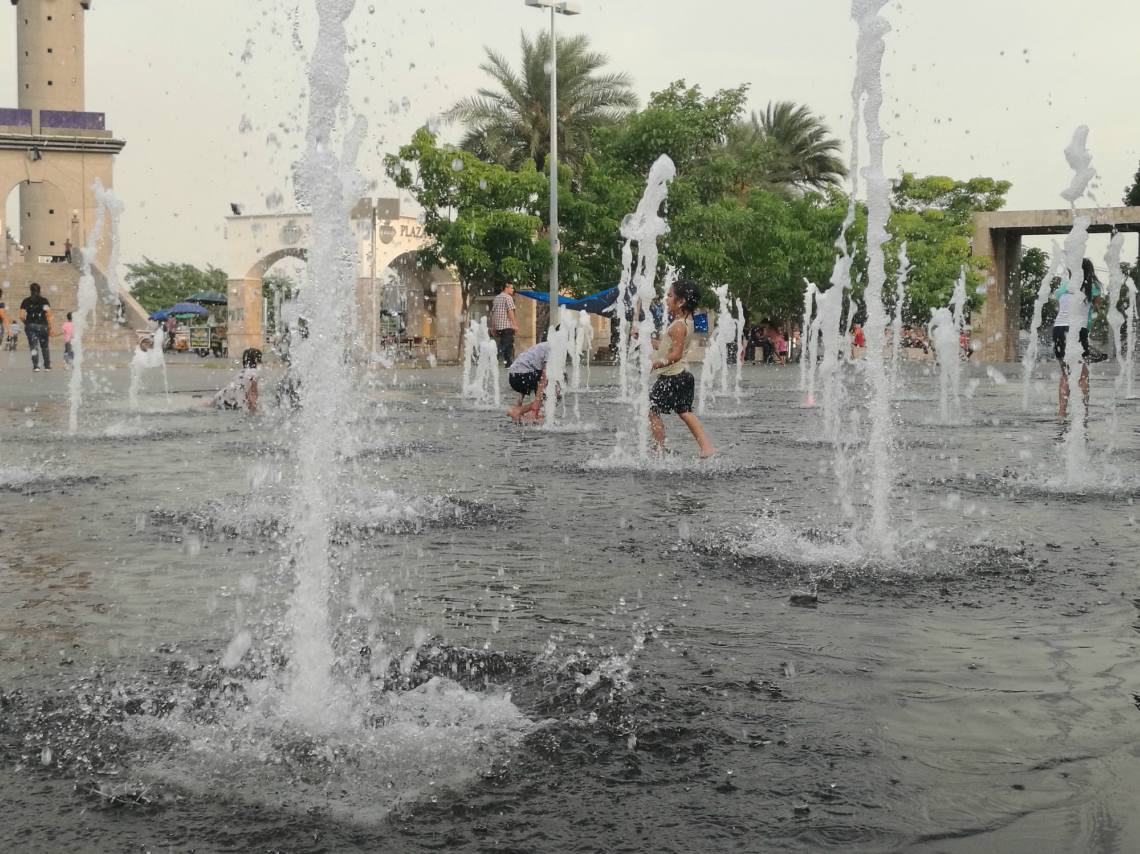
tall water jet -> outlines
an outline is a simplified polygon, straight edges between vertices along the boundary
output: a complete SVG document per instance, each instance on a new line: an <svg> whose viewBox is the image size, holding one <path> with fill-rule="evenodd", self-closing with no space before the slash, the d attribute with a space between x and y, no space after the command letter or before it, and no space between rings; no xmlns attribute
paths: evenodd
<svg viewBox="0 0 1140 854"><path fill-rule="evenodd" d="M1110 240L1105 256L1105 261L1108 270L1107 321L1113 346L1113 354L1119 369L1114 385L1114 391L1119 391L1123 377L1123 365L1125 356L1122 332L1127 317L1119 308L1125 277L1120 264L1120 258L1124 242L1124 234L1117 232Z"/></svg>
<svg viewBox="0 0 1140 854"><path fill-rule="evenodd" d="M621 402L629 402L633 382L631 374L632 366L630 348L631 344L630 325L630 311L632 270L633 266L631 240L625 239L622 250L622 271L618 288L618 295L613 307L619 330L618 343L619 392Z"/></svg>
<svg viewBox="0 0 1140 854"><path fill-rule="evenodd" d="M584 385L588 389L590 378L590 360L594 336L594 330L588 313L584 310L579 310L576 314L576 322L574 328L574 343L572 351L572 374L570 385L573 390L580 390L583 386L583 366L585 378Z"/></svg>
<svg viewBox="0 0 1140 854"><path fill-rule="evenodd" d="M804 307L801 324L801 335L800 390L806 392L805 399L805 406L814 406L814 389L816 370L815 354L816 350L815 343L818 333L813 334L811 330L815 305L815 296L818 292L818 288L805 277Z"/></svg>
<svg viewBox="0 0 1140 854"><path fill-rule="evenodd" d="M884 357L887 320L882 296L886 277L883 247L889 237L886 228L890 210L890 184L884 172L884 145L886 136L879 120L883 102L882 81L882 62L885 49L884 37L892 28L878 13L888 0L852 0L851 14L858 27L856 72L852 93L852 196L839 243L842 255L837 264L838 284L849 286L850 261L845 236L854 216L860 117L865 127L870 162L863 173L867 186L867 246L868 270L864 301L867 315L864 375L866 383L870 427L866 447L871 515L866 545L885 556L893 555L896 536L890 517L890 492L895 477L891 454L892 432L890 405L891 390Z"/></svg>
<svg viewBox="0 0 1140 854"><path fill-rule="evenodd" d="M655 329L652 306L658 298L656 279L658 260L657 240L668 232L669 228L661 213L668 196L668 186L675 177L676 170L672 160L666 155L661 155L650 168L646 189L635 211L625 216L620 226L621 234L628 242L636 242L638 249L637 263L631 278L634 293L633 320L637 337L637 369L633 376L634 396L634 413L637 429L637 454L640 459L648 459L650 438L649 413L649 397L652 380L651 374L652 354L651 339ZM623 262L627 255L623 249Z"/></svg>
<svg viewBox="0 0 1140 854"><path fill-rule="evenodd" d="M718 310L713 331L706 346L704 359L698 385L697 404L697 414L705 414L717 392L717 385L721 394L728 394L727 378L729 349L736 336L736 322L732 315L732 306L728 294L728 285L712 288L718 299Z"/></svg>
<svg viewBox="0 0 1140 854"><path fill-rule="evenodd" d="M943 307L932 310L932 316L929 326L929 335L934 347L939 366L940 384L940 420L943 425L952 423L960 403L960 375L959 336L958 325L950 308Z"/></svg>
<svg viewBox="0 0 1140 854"><path fill-rule="evenodd" d="M911 266L907 252L907 243L903 240L898 251L898 268L895 279L894 296L894 309L891 324L891 354L890 352L892 382L897 393L898 373L901 353L902 335L902 322L906 301L906 284L911 270Z"/></svg>
<svg viewBox="0 0 1140 854"><path fill-rule="evenodd" d="M550 345L546 366L547 381L544 406L544 424L547 428L556 426L557 407L567 390L567 363L571 343L570 339L571 333L565 318L565 309L556 309L557 313L552 312L552 318L558 317L557 326L552 325L548 338Z"/></svg>
<svg viewBox="0 0 1140 854"><path fill-rule="evenodd" d="M498 355L496 343L487 330L487 319L473 319L469 321L465 336L465 353L462 386L462 395L480 405L489 406L499 406L501 402L500 380L498 368Z"/></svg>
<svg viewBox="0 0 1140 854"><path fill-rule="evenodd" d="M1044 306L1052 296L1052 283L1063 263L1062 249L1053 241L1050 264L1038 285L1030 327L1030 334L1025 353L1022 357L1022 409L1028 411L1032 373L1037 362L1040 342L1040 329Z"/></svg>
<svg viewBox="0 0 1140 854"><path fill-rule="evenodd" d="M1076 201L1088 193L1088 185L1097 174L1091 165L1092 158L1087 147L1089 128L1083 125L1076 127L1071 141L1065 150L1065 157L1073 171L1073 179L1061 195L1070 205L1073 212L1073 227L1065 237L1063 252L1065 274L1070 305L1069 316L1071 321L1085 317L1090 308L1080 284L1083 280L1083 261L1087 246L1090 217L1076 214ZM1067 408L1068 428L1065 432L1062 449L1067 486L1078 487L1086 480L1089 461L1087 443L1087 403L1080 386L1087 382L1087 364L1080 340L1082 322L1069 322L1063 370L1067 375L1069 390Z"/></svg>
<svg viewBox="0 0 1140 854"><path fill-rule="evenodd" d="M74 434L78 431L79 412L82 405L85 358L85 336L93 317L98 298L93 269L94 261L104 228L107 193L100 180L96 179L92 185L97 201L95 221L84 246L80 248L80 275L77 291L77 306L73 314L73 335L72 339L73 363L68 385L69 397L69 433Z"/></svg>
<svg viewBox="0 0 1140 854"><path fill-rule="evenodd" d="M745 324L744 306L738 297L735 301L736 309L736 324L735 335L736 355L735 360L734 399L739 407L742 393L742 367L744 359L745 343L743 339Z"/></svg>
<svg viewBox="0 0 1140 854"><path fill-rule="evenodd" d="M161 370L163 378L164 390L169 397L169 387L162 344L161 326L148 337L141 340L133 353L129 363L130 378L128 392L128 403L132 412L139 412L139 394L145 372L149 370Z"/></svg>
<svg viewBox="0 0 1140 854"><path fill-rule="evenodd" d="M1136 337L1140 332L1140 318L1138 314L1137 298L1138 294L1135 282L1130 277L1125 280L1125 288L1127 296L1127 302L1124 312L1126 319L1126 333L1122 348L1121 363L1123 397L1127 399L1135 396L1133 391L1137 345Z"/></svg>
<svg viewBox="0 0 1140 854"><path fill-rule="evenodd" d="M334 559L332 551L332 509L336 506L339 489L338 453L345 444L345 410L352 400L350 378L345 365L356 283L357 242L350 223L350 213L366 186L353 167L366 130L364 120L358 115L344 136L342 152L338 155L333 137L339 113L348 111L345 99L348 80L346 20L354 8L355 0L315 0L320 28L308 71L309 109L304 153L295 170L299 201L312 212L312 232L305 284L298 296L300 314L306 318L308 335L297 342L294 366L299 382L300 418L296 440L297 476L290 509L291 533L287 560L296 575L288 613L292 649L283 713L303 726L320 731L332 727L340 716L339 689L334 679L336 662L329 629L329 611Z"/></svg>

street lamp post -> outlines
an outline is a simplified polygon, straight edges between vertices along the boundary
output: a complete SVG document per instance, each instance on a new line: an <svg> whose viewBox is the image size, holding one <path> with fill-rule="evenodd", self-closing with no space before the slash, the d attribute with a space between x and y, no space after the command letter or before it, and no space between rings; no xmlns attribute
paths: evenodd
<svg viewBox="0 0 1140 854"><path fill-rule="evenodd" d="M549 7L551 20L550 92L549 120L550 124L550 243L552 258L549 286L549 327L552 331L558 315L559 267L558 179L557 114L557 57L556 14L576 15L581 13L580 4L574 0L524 0L527 6L539 8Z"/></svg>

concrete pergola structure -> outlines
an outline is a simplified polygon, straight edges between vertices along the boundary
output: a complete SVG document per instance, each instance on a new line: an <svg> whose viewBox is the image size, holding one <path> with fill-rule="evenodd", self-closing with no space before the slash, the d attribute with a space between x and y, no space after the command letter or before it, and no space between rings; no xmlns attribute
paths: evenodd
<svg viewBox="0 0 1140 854"><path fill-rule="evenodd" d="M973 254L988 261L989 280L980 316L974 324L974 339L981 342L976 356L983 362L1017 362L1020 310L1020 292L1016 276L1021 257L1021 238L1026 235L1060 235L1069 233L1076 215L1089 217L1089 233L1140 232L1140 207L1112 207L1108 208L981 212L974 215Z"/></svg>
<svg viewBox="0 0 1140 854"><path fill-rule="evenodd" d="M461 356L462 288L450 270L437 268L429 272L416 267L414 253L429 242L417 217L401 216L398 199L365 199L359 202L350 215L357 238L358 275L356 293L357 340L370 352L377 349L383 280L389 271L400 278L406 297L405 333L407 340L430 350L439 361L457 361ZM240 353L247 347L265 348L262 278L273 265L288 256L307 261L312 219L308 213L295 213L229 216L226 220L228 294L227 343L230 354ZM520 300L520 346L534 341L534 306L530 300Z"/></svg>

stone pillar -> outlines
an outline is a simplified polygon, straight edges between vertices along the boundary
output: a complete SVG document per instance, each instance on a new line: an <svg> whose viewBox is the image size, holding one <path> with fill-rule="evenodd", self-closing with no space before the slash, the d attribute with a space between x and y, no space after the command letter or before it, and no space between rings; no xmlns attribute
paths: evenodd
<svg viewBox="0 0 1140 854"><path fill-rule="evenodd" d="M461 343L462 301L461 286L457 283L436 283L435 337L436 341L436 358L442 362L455 362L459 360Z"/></svg>
<svg viewBox="0 0 1140 854"><path fill-rule="evenodd" d="M265 346L262 318L262 278L247 278L229 279L228 286L227 329L227 347L231 358L239 357L246 348L253 347L264 350Z"/></svg>
<svg viewBox="0 0 1140 854"><path fill-rule="evenodd" d="M593 351L590 355L592 360L599 350L605 350L608 357L610 340L612 334L611 329L612 322L609 316L596 314L589 315L594 334L593 343Z"/></svg>
<svg viewBox="0 0 1140 854"><path fill-rule="evenodd" d="M1011 289L1016 292L1016 283L1011 281L1011 273L1016 269L1020 248L1020 236L982 226L977 227L973 243L973 255L987 261L988 271L983 304L980 314L972 325L973 340L978 342L974 354L978 361L996 363L1017 361L1020 296L1015 293L1011 299ZM1012 255L1013 259L1012 269L1010 261Z"/></svg>
<svg viewBox="0 0 1140 854"><path fill-rule="evenodd" d="M422 286L418 281L413 284L407 295L407 301L405 325L405 336L410 338L419 337L424 337L424 329L426 328L425 303Z"/></svg>
<svg viewBox="0 0 1140 854"><path fill-rule="evenodd" d="M515 337L514 348L516 356L537 342L537 301L526 297L515 297L516 319L519 326L519 330Z"/></svg>

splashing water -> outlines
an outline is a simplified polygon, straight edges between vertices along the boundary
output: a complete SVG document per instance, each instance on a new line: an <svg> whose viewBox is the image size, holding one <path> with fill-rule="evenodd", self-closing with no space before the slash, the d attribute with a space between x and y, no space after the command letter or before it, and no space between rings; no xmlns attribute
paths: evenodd
<svg viewBox="0 0 1140 854"><path fill-rule="evenodd" d="M1087 247L1090 217L1076 214L1076 201L1088 193L1088 185L1097 174L1091 165L1092 158L1087 148L1089 128L1083 125L1076 127L1071 141L1064 154L1074 173L1070 186L1060 193L1073 209L1073 227L1064 240L1064 269L1070 299L1074 302L1068 313L1071 319L1084 317L1089 307L1080 284L1083 279L1082 263ZM1063 370L1067 373L1070 387L1067 410L1068 422L1062 446L1066 483L1069 487L1079 487L1087 480L1089 464L1087 440L1087 401L1079 386L1087 381L1087 367L1080 341L1081 323L1069 322Z"/></svg>
<svg viewBox="0 0 1140 854"><path fill-rule="evenodd" d="M294 721L317 731L331 730L342 716L339 691L333 680L336 663L329 632L329 601L333 571L331 508L335 506L339 483L338 452L345 443L345 410L351 398L350 378L345 365L356 276L356 240L350 225L350 213L365 187L354 166L365 131L365 121L358 115L345 135L342 154L338 156L332 136L339 112L347 111L346 92L348 77L346 21L356 0L316 0L319 24L317 41L309 68L310 101L305 151L296 169L299 200L312 211L312 236L306 286L299 291L299 311L308 321L309 334L298 343L294 366L300 381L299 396L304 418L297 421L297 482L291 502L292 532L288 559L297 579L287 615L292 634L289 680L282 712Z"/></svg>
<svg viewBox="0 0 1140 854"><path fill-rule="evenodd" d="M550 348L546 365L547 383L543 414L544 428L549 429L557 429L557 411L558 403L563 400L567 389L567 363L570 347L570 331L567 324L562 318L565 309L559 309L558 313L560 322L549 333Z"/></svg>
<svg viewBox="0 0 1140 854"><path fill-rule="evenodd" d="M1037 362L1040 340L1040 330L1044 305L1051 297L1053 279L1060 270L1063 262L1062 252L1055 240L1052 246L1050 266L1039 282L1030 328L1030 335L1027 347L1022 359L1022 408L1028 412L1032 373Z"/></svg>
<svg viewBox="0 0 1140 854"><path fill-rule="evenodd" d="M1138 317L1137 288L1132 279L1128 278L1125 282L1125 288L1127 296L1127 302L1124 313L1127 325L1127 334L1123 343L1121 357L1121 369L1123 396L1128 399L1135 397L1133 388L1137 347L1136 337L1140 332L1140 317Z"/></svg>
<svg viewBox="0 0 1140 854"><path fill-rule="evenodd" d="M906 302L906 284L912 269L907 252L907 244L904 240L899 247L898 256L898 270L896 274L894 293L894 310L891 326L891 380L896 394L898 392L899 376L899 369L902 339L902 320Z"/></svg>
<svg viewBox="0 0 1140 854"><path fill-rule="evenodd" d="M801 335L800 390L805 392L804 406L810 407L815 405L815 383L817 371L817 351L818 327L813 322L813 315L818 288L805 277L804 308L801 325Z"/></svg>
<svg viewBox="0 0 1140 854"><path fill-rule="evenodd" d="M1109 277L1107 298L1108 302L1107 321L1113 344L1113 353L1118 365L1118 372L1113 385L1113 404L1119 396L1124 380L1124 366L1127 355L1122 334L1122 329L1127 319L1126 314L1120 311L1118 305L1124 286L1125 277L1120 265L1120 257L1125 239L1123 233L1116 233L1111 237L1105 256Z"/></svg>
<svg viewBox="0 0 1140 854"><path fill-rule="evenodd" d="M128 400L130 409L137 413L139 409L139 393L141 389L143 376L147 370L160 370L162 374L164 390L169 403L169 386L162 344L162 332L159 328L151 336L151 349L145 350L140 344L133 353L129 363L130 380L128 392Z"/></svg>
<svg viewBox="0 0 1140 854"><path fill-rule="evenodd" d="M500 380L497 361L498 355L496 344L488 331L486 319L470 320L465 337L465 354L462 384L462 396L484 406L499 406L501 402Z"/></svg>
<svg viewBox="0 0 1140 854"><path fill-rule="evenodd" d="M613 308L616 313L619 329L618 352L620 401L630 402L633 382L632 370L629 302L631 298L631 282L633 266L631 240L626 238L622 250L622 272L618 288L618 296Z"/></svg>
<svg viewBox="0 0 1140 854"><path fill-rule="evenodd" d="M585 369L584 387L589 388L590 366L590 359L594 336L594 332L588 313L580 309L574 316L576 320L573 324L573 339L570 352L571 358L571 369L570 388L576 391L583 388L583 365Z"/></svg>
<svg viewBox="0 0 1140 854"><path fill-rule="evenodd" d="M735 337L736 351L735 366L734 389L733 393L735 404L739 406L742 394L742 367L744 359L745 349L743 337L745 326L744 306L739 298L735 300L736 308L736 322Z"/></svg>
<svg viewBox="0 0 1140 854"><path fill-rule="evenodd" d="M697 414L707 414L711 403L718 393L723 395L728 393L727 377L728 367L729 347L737 337L736 322L732 315L732 304L728 294L728 285L712 288L718 299L718 310L714 329L706 348L698 387L697 406Z"/></svg>
<svg viewBox="0 0 1140 854"><path fill-rule="evenodd" d="M952 424L959 409L961 396L960 388L961 372L960 340L965 326L964 312L967 298L966 285L966 272L963 266L952 294L949 307L934 309L929 327L929 334L936 352L940 374L940 419L942 424Z"/></svg>
<svg viewBox="0 0 1140 854"><path fill-rule="evenodd" d="M94 275L92 271L97 249L104 228L107 193L100 180L96 178L93 187L97 202L95 222L88 235L87 244L80 248L81 270L77 292L77 306L73 314L73 364L68 386L69 394L69 432L74 435L78 430L79 412L82 405L85 355L84 337L92 320L98 297Z"/></svg>
<svg viewBox="0 0 1140 854"><path fill-rule="evenodd" d="M668 232L669 228L661 213L668 196L668 186L677 173L673 161L666 155L661 155L650 168L646 189L635 211L624 218L621 224L621 234L627 241L623 254L623 262L632 243L637 242L638 258L630 280L635 298L633 311L637 340L635 345L637 357L636 370L631 377L633 412L637 428L637 459L648 460L650 435L649 414L649 395L652 382L651 369L654 322L651 307L659 296L656 285L658 258L657 240ZM671 282L667 272L667 287Z"/></svg>

